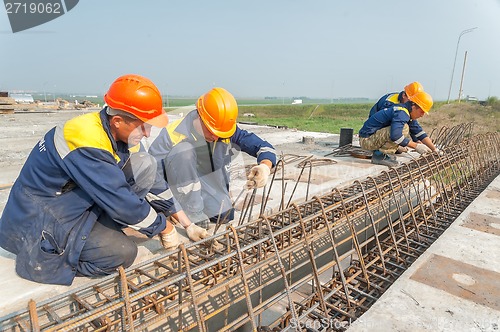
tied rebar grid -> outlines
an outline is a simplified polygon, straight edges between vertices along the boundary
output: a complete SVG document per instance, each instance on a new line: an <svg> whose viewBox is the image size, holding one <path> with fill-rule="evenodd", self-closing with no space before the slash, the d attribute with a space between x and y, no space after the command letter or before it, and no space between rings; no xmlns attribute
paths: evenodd
<svg viewBox="0 0 500 332"><path fill-rule="evenodd" d="M120 269L118 275L98 280L91 284L41 303L30 302L27 309L1 318L1 331L206 331L246 329L255 331L284 330L307 330L307 320L323 319L332 322L353 321L368 309L409 266L417 259L500 172L500 133L475 136L445 150L445 156L431 154L344 187L298 204L290 204L278 212L236 227L229 226L223 231L195 244L186 244L159 257L125 270Z"/></svg>

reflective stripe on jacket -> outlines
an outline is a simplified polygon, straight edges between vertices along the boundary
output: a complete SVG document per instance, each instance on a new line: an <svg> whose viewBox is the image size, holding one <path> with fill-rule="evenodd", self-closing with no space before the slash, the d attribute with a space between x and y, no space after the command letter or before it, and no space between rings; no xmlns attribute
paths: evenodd
<svg viewBox="0 0 500 332"><path fill-rule="evenodd" d="M403 128L405 124L408 124L411 132L416 129L412 123L416 121L411 121L409 111L407 107L397 106L393 106L377 112L367 120L365 122L358 135L365 138L369 137L379 130L386 127L391 127L390 134L390 138L393 142L402 146L406 146L409 142L409 139L403 136Z"/></svg>
<svg viewBox="0 0 500 332"><path fill-rule="evenodd" d="M399 93L390 93L383 96L373 105L370 111L369 116L370 117L380 110L391 107L397 104L402 104L402 92Z"/></svg>

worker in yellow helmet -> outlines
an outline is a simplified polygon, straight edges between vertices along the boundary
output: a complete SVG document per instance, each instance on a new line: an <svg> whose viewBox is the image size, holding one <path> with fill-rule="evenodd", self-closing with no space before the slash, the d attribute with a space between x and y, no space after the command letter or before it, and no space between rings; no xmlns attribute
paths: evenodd
<svg viewBox="0 0 500 332"><path fill-rule="evenodd" d="M381 97L372 107L369 114L369 117L376 113L378 111L382 109L390 107L396 104L404 104L411 100L412 97L418 93L424 91L422 84L416 81L410 83L404 87L403 91L399 92L389 93Z"/></svg>
<svg viewBox="0 0 500 332"><path fill-rule="evenodd" d="M273 146L253 133L240 129L236 123L238 115L238 108L235 98L227 90L217 87L202 95L198 100L195 109L182 118L169 124L151 144L149 151L160 163L163 168L158 170L171 188L174 195L192 222L208 229L209 221L214 222L218 220L228 222L234 218L234 212L229 195L229 167L232 156L240 150L257 158L258 165L253 167L249 172L246 185L248 189L262 187L267 183L271 168L276 164L276 154Z"/></svg>
<svg viewBox="0 0 500 332"><path fill-rule="evenodd" d="M412 99L404 104L397 104L379 111L372 115L364 124L359 133L361 148L368 150L373 150L372 163L391 167L399 165L394 154L399 147L409 147L421 154L433 152L439 152L425 132L419 124L417 120L429 112L433 104L432 98L428 93L421 91L412 96ZM421 143L416 143L416 141L421 141Z"/></svg>
<svg viewBox="0 0 500 332"><path fill-rule="evenodd" d="M155 181L157 161L145 152L130 154L130 147L138 144L143 137L149 137L152 126L164 127L169 121L162 107L161 94L152 81L140 75L123 75L113 82L104 98L107 104L100 112L86 113L50 130L32 150L12 188L0 221L0 247L16 255L16 273L23 278L42 283L70 285L75 276L97 277L114 273L119 266L128 267L133 263L137 253L137 244L121 231L123 227L130 227L149 237L160 235L161 242L166 248L180 244L174 227L144 199ZM168 210L168 202L163 212L167 215L176 212Z"/></svg>

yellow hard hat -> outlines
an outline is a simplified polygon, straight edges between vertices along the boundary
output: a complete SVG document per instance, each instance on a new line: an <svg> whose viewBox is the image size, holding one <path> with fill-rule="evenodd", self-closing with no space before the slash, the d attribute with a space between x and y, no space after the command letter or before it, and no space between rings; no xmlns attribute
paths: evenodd
<svg viewBox="0 0 500 332"><path fill-rule="evenodd" d="M210 132L221 138L228 138L233 135L236 129L236 120L238 116L238 107L235 99L231 93L224 89L219 87L216 87L206 93L197 100L197 109L201 119Z"/></svg>
<svg viewBox="0 0 500 332"><path fill-rule="evenodd" d="M419 82L415 81L405 86L404 89L405 92L408 97L409 98L419 92L420 92L424 91L423 87Z"/></svg>
<svg viewBox="0 0 500 332"><path fill-rule="evenodd" d="M409 99L416 104L427 114L432 107L433 105L433 100L430 94L427 93L423 91L419 92L418 92L410 98L409 96Z"/></svg>

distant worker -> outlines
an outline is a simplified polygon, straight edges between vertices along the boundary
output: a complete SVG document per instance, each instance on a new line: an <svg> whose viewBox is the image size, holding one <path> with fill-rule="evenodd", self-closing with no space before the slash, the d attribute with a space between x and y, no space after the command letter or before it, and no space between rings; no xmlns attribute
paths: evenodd
<svg viewBox="0 0 500 332"><path fill-rule="evenodd" d="M410 101L403 104L396 104L387 108L380 110L371 116L364 124L359 133L361 148L368 150L373 150L372 163L391 167L399 165L394 154L399 147L409 147L421 154L433 152L439 152L425 132L416 120L428 113L433 104L432 98L428 93L421 91L412 96ZM415 143L420 140L423 143Z"/></svg>
<svg viewBox="0 0 500 332"><path fill-rule="evenodd" d="M236 124L238 113L238 107L234 96L223 88L214 88L198 99L195 110L164 128L150 146L149 153L159 160L162 167L159 171L168 183L175 197L179 202L191 221L208 229L209 221L214 222L221 221L228 222L234 218L234 211L229 195L229 182L230 178L229 169L232 157L238 149L257 158L258 165L253 167L249 173L246 185L248 189L262 187L267 183L271 168L275 166L276 160L276 154L273 146L254 134L241 129Z"/></svg>
<svg viewBox="0 0 500 332"><path fill-rule="evenodd" d="M167 248L175 247L180 243L174 226L166 221L166 215L175 214L172 201L164 201L165 215L154 210L145 198L155 178L157 161L146 153L130 153L129 148L138 144L142 138L150 135L151 126L164 127L169 121L162 107L161 93L148 78L136 75L125 75L115 79L104 98L107 105L102 111L84 114L50 130L33 149L12 188L0 222L0 246L16 255L16 271L19 276L36 282L53 284L70 285L75 276L97 277L112 274L119 266L130 267L137 255L137 245L121 231L123 227L130 227L150 237L159 234L162 245ZM188 232L201 234L206 231L193 224L184 223Z"/></svg>
<svg viewBox="0 0 500 332"><path fill-rule="evenodd" d="M396 104L404 104L411 100L412 97L417 93L424 91L423 87L420 83L415 81L405 86L403 91L399 92L389 93L381 97L377 102L370 110L369 117L377 112L382 109L390 107Z"/></svg>

